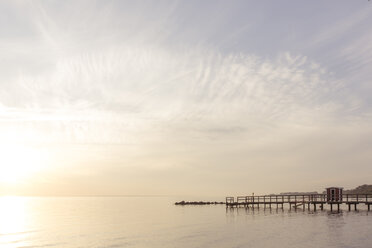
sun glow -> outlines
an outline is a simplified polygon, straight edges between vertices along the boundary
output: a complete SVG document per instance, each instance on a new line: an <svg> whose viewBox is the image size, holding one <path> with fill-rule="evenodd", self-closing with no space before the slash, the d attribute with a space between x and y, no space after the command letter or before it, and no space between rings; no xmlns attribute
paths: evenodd
<svg viewBox="0 0 372 248"><path fill-rule="evenodd" d="M21 145L7 144L9 145L0 144L0 149L1 153L0 160L0 183L13 184L18 184L31 177L43 167L45 161L45 157L43 153L39 150L33 148L27 147Z"/></svg>

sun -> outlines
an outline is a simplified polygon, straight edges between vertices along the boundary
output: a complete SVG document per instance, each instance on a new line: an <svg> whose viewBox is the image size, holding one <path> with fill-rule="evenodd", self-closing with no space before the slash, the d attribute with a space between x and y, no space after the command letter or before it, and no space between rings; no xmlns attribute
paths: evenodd
<svg viewBox="0 0 372 248"><path fill-rule="evenodd" d="M0 183L11 184L16 184L21 183L30 178L37 172L42 168L43 164L44 157L42 153L37 149L21 145L11 144L3 145L5 144L0 144L0 149L1 153L0 158Z"/></svg>

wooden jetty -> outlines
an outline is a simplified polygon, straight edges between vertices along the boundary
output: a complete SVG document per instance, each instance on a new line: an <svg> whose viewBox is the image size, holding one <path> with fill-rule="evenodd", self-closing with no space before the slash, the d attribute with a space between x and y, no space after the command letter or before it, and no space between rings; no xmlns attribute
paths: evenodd
<svg viewBox="0 0 372 248"><path fill-rule="evenodd" d="M307 206L308 211L312 208L315 212L318 206L322 211L324 208L327 204L332 212L335 208L335 210L340 211L340 205L347 204L349 212L353 206L356 211L359 204L365 204L369 212L372 204L372 194L341 194L336 197L332 197L328 194L290 194L286 195L273 195L251 196L226 197L226 207L234 207L259 208L260 206L266 208L272 208L272 206L276 206L276 208L283 208L284 203L285 204L289 205L289 209L295 208L293 209L301 208L305 210Z"/></svg>

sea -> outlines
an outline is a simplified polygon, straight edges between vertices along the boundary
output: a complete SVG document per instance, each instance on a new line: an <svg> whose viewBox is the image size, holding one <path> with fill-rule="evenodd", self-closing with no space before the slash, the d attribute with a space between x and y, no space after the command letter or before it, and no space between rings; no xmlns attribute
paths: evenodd
<svg viewBox="0 0 372 248"><path fill-rule="evenodd" d="M111 248L125 247L140 248L230 248L257 247L263 248L276 247L291 247L295 248L316 247L353 247L368 248L372 247L372 213L361 207L358 211L348 211L344 209L338 212L327 210L296 210L269 208L252 209L240 208L227 208L223 205L181 206L174 205L175 201L186 200L182 197L154 196L102 197L13 197L5 196L0 198L0 248L33 248L40 247L51 248L55 247L78 248L88 247ZM219 202L225 199L214 199Z"/></svg>

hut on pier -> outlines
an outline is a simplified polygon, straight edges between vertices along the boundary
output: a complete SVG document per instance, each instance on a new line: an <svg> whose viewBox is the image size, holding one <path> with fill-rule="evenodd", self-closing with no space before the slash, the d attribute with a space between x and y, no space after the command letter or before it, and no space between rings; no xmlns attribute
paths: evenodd
<svg viewBox="0 0 372 248"><path fill-rule="evenodd" d="M330 202L340 202L342 201L342 197L343 189L342 187L328 187L327 189L326 187L327 201Z"/></svg>

